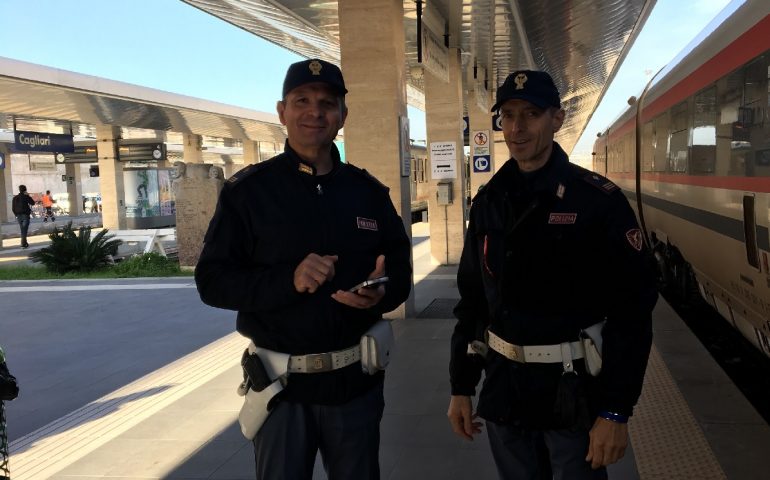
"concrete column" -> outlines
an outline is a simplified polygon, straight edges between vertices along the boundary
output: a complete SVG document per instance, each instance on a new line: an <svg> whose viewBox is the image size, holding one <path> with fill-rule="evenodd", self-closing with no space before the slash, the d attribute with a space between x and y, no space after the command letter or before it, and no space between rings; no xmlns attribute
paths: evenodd
<svg viewBox="0 0 770 480"><path fill-rule="evenodd" d="M494 164L495 172L501 168L510 158L510 153L506 143L502 132L496 131L494 134L494 153L496 160Z"/></svg>
<svg viewBox="0 0 770 480"><path fill-rule="evenodd" d="M465 197L463 186L465 180L463 142L461 125L463 114L462 79L460 52L458 48L450 48L448 62L449 82L445 82L432 74L426 69L424 74L426 106L426 120L429 164L432 166L434 155L432 144L454 145L455 157L454 164L455 178L443 180L434 179L431 174L430 191L428 201L430 225L431 253L432 257L441 264L459 264L465 232ZM439 206L437 202L438 183L451 179L453 203L447 206Z"/></svg>
<svg viewBox="0 0 770 480"><path fill-rule="evenodd" d="M126 229L126 219L124 181L122 164L116 160L116 143L120 133L120 127L96 125L98 164L99 168L100 192L102 199L102 217L103 227L111 230Z"/></svg>
<svg viewBox="0 0 770 480"><path fill-rule="evenodd" d="M348 115L345 125L345 157L349 163L364 168L390 188L390 197L405 226L407 233L411 238L411 216L410 185L408 171L402 171L402 161L409 165L408 132L400 133L407 126L406 93L406 69L402 0L339 0L338 13L340 26L341 66L349 93L347 97ZM411 316L414 312L414 300L411 294L406 303L393 313L393 317Z"/></svg>
<svg viewBox="0 0 770 480"><path fill-rule="evenodd" d="M495 171L494 137L491 122L492 115L489 111L485 111L480 108L478 103L493 105L490 101L490 96L487 91L487 97L481 102L476 101L477 90L470 90L467 103L470 127L470 138L469 140L471 152L470 186L471 198L475 195L481 185L487 183ZM489 172L474 172L474 158L479 155L487 155L489 158Z"/></svg>
<svg viewBox="0 0 770 480"><path fill-rule="evenodd" d="M183 161L187 163L203 163L202 148L202 138L200 135L188 134L190 133L184 135L183 152Z"/></svg>
<svg viewBox="0 0 770 480"><path fill-rule="evenodd" d="M229 179L233 174L241 168L244 166L242 165L235 165L231 160L230 162L226 162L223 169L223 174L225 179Z"/></svg>
<svg viewBox="0 0 770 480"><path fill-rule="evenodd" d="M83 214L82 190L81 171L81 165L73 163L65 163L65 171L67 179L66 187L70 204L70 210L69 214L72 216Z"/></svg>
<svg viewBox="0 0 770 480"><path fill-rule="evenodd" d="M15 193L12 183L11 164L11 154L7 144L0 143L0 152L4 157L4 168L0 169L0 222L5 222L15 220L11 210L12 198ZM0 243L2 240L2 235L0 235Z"/></svg>
<svg viewBox="0 0 770 480"><path fill-rule="evenodd" d="M243 142L243 152L244 166L258 163L262 160L259 149L259 142L255 142L250 140L244 139Z"/></svg>

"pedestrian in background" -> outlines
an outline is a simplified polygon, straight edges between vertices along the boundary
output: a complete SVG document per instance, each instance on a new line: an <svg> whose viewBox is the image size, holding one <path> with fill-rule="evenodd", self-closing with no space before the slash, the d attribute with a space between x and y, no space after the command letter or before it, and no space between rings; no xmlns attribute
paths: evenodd
<svg viewBox="0 0 770 480"><path fill-rule="evenodd" d="M541 71L520 71L512 73L499 88L493 111L499 111L503 132L511 157L475 197L457 276L460 300L454 311L458 321L452 337L450 366L451 396L448 414L454 433L469 440L483 427L472 412L471 400L483 368L486 377L477 403L477 415L485 420L493 456L501 479L607 479L606 466L622 458L627 444L627 421L640 394L652 338L651 313L657 299L654 271L636 217L619 187L603 177L569 162L568 156L553 139L565 120L559 93L550 75Z"/></svg>
<svg viewBox="0 0 770 480"><path fill-rule="evenodd" d="M12 200L12 212L15 215L20 227L21 239L21 248L28 248L27 235L30 222L30 217L32 212L31 208L36 202L28 195L26 186L22 184L18 188L19 192Z"/></svg>
<svg viewBox="0 0 770 480"><path fill-rule="evenodd" d="M257 479L311 479L316 455L319 450L329 479L340 480L379 479L379 428L384 406L384 372L362 372L360 339L382 316L407 300L411 285L410 242L386 187L365 171L343 162L333 141L347 116L343 75L335 65L316 58L291 64L284 80L283 97L277 104L278 115L288 134L284 152L270 160L244 168L225 182L194 274L202 300L209 305L238 311L237 330L260 348L291 355L289 375L275 405L254 438ZM389 281L373 288L352 288L364 280L387 275Z"/></svg>
<svg viewBox="0 0 770 480"><path fill-rule="evenodd" d="M51 195L50 190L46 190L45 194L42 198L42 204L45 210L44 213L44 217L43 221L47 223L48 219L49 217L53 223L55 221L55 217L52 210L55 201Z"/></svg>

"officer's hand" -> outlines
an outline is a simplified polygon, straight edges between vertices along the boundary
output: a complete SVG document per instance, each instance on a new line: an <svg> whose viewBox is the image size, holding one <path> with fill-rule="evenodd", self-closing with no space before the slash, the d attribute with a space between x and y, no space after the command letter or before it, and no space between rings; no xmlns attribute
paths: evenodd
<svg viewBox="0 0 770 480"><path fill-rule="evenodd" d="M623 457L627 444L627 424L615 422L598 417L589 433L590 442L586 461L591 463L591 467L594 469L614 463Z"/></svg>
<svg viewBox="0 0 770 480"><path fill-rule="evenodd" d="M482 422L474 421L477 418L478 414L472 414L472 404L470 396L456 395L450 396L450 402L447 415L453 431L457 435L470 441L473 441L473 435L481 433Z"/></svg>
<svg viewBox="0 0 770 480"><path fill-rule="evenodd" d="M304 293L313 293L324 283L334 278L335 272L335 263L339 258L335 255L320 256L312 252L297 266L294 272L294 285L297 292Z"/></svg>
<svg viewBox="0 0 770 480"><path fill-rule="evenodd" d="M340 290L332 294L332 298L341 303L354 308L363 309L370 308L378 304L384 296L386 291L384 283L374 288L360 288L355 292L351 292ZM375 268L366 279L378 278L386 275L385 266L385 255L378 255Z"/></svg>

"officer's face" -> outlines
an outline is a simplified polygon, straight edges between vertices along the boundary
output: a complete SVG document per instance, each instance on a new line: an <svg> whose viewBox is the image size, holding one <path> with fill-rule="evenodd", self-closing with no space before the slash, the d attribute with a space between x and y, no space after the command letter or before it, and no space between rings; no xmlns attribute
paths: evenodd
<svg viewBox="0 0 770 480"><path fill-rule="evenodd" d="M313 83L303 85L292 90L288 93L283 101L278 102L277 109L281 123L286 126L290 145L302 156L313 156L313 152L329 148L337 134L344 124L347 112L341 97L325 83Z"/></svg>
<svg viewBox="0 0 770 480"><path fill-rule="evenodd" d="M561 128L564 120L564 111L556 108L542 109L531 103L520 99L507 100L501 107L500 112L503 132L511 157L515 159L522 171L534 171L544 166L551 154L554 134Z"/></svg>

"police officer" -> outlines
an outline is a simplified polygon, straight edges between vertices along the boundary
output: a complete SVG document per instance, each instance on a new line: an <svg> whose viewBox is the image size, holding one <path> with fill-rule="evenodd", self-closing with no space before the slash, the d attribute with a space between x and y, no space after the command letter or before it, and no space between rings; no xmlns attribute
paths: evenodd
<svg viewBox="0 0 770 480"><path fill-rule="evenodd" d="M607 179L570 163L567 155L553 138L563 124L565 113L561 108L559 93L548 73L528 70L511 73L498 90L493 111L499 111L505 138L511 157L475 197L457 277L461 299L454 311L458 321L452 337L450 369L451 395L448 416L454 432L469 441L483 427L472 412L471 397L484 369L486 377L477 403L477 415L485 420L492 451L501 478L532 479L544 478L585 479L607 478L605 466L622 458L627 442L626 423L639 396L651 343L651 312L657 299L649 255L633 212L620 189ZM601 372L597 374L596 350L592 347L603 341Z"/></svg>
<svg viewBox="0 0 770 480"><path fill-rule="evenodd" d="M409 294L411 282L410 241L389 197L388 189L363 170L342 162L333 141L347 116L345 81L338 67L324 60L310 59L290 65L276 110L289 135L283 153L269 160L240 170L225 183L207 233L195 276L201 299L209 305L238 311L237 330L260 347L302 358L312 354L354 350L363 334L387 312L402 304ZM311 479L316 453L320 450L329 479L379 479L379 425L383 411L383 371L373 375L363 373L360 361L344 365L313 364L313 373L291 373L278 401L254 439L257 479ZM387 275L390 281L375 288L347 291L364 280Z"/></svg>

